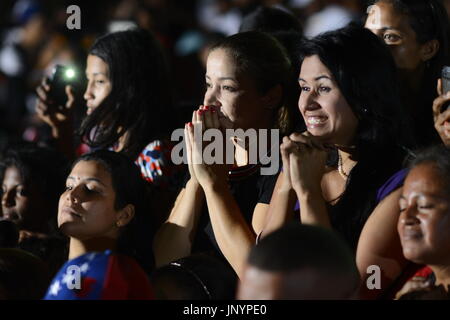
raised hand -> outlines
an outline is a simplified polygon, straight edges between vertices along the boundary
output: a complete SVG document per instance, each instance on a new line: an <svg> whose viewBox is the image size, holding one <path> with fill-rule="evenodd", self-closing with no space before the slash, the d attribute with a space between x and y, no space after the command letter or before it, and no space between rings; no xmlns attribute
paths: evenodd
<svg viewBox="0 0 450 320"><path fill-rule="evenodd" d="M211 129L217 129L221 128L219 117L215 108L207 106L201 106L198 111L194 111L193 115L192 122L186 125L185 130L188 154L189 170L192 178L194 178L203 188L212 186L217 183L226 183L229 165L225 164L225 156L222 160L223 164L215 163L207 164L203 158L203 152L209 143L207 141L203 141L203 135L206 130ZM223 150L225 153L225 141L222 141Z"/></svg>
<svg viewBox="0 0 450 320"><path fill-rule="evenodd" d="M289 139L290 138L286 136L284 137L283 138L282 143L280 146L280 151L283 165L283 169L282 182L281 187L282 191L288 191L293 189L292 182L291 184L290 162L290 155L294 150L297 146L294 142Z"/></svg>
<svg viewBox="0 0 450 320"><path fill-rule="evenodd" d="M327 154L326 148L315 138L306 132L301 134L297 133L291 134L288 139L291 141L289 157L289 171L292 187L298 195L313 192L320 192L321 188L321 182L325 169Z"/></svg>
<svg viewBox="0 0 450 320"><path fill-rule="evenodd" d="M26 239L31 238L44 239L48 237L46 234L42 233L34 232L26 230L20 230L19 233L19 243Z"/></svg>
<svg viewBox="0 0 450 320"><path fill-rule="evenodd" d="M439 95L433 102L433 111L434 125L444 144L450 147L450 108L447 108L447 110L442 110L445 103L450 103L450 91L443 95L442 88L442 83L440 78L438 81L437 90Z"/></svg>
<svg viewBox="0 0 450 320"><path fill-rule="evenodd" d="M52 99L50 95L50 85L47 78L44 78L40 86L37 87L36 92L38 96L38 100L36 106L36 111L39 118L49 125L52 129L53 135L57 137L63 128L71 125L73 111L73 107L75 103L73 88L70 86L66 86L65 91L68 98L67 102L65 106L60 106L55 103Z"/></svg>

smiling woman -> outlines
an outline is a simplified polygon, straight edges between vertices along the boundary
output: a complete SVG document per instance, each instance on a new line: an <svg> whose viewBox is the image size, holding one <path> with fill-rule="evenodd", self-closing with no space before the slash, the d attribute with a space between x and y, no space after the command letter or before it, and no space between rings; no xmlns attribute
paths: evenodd
<svg viewBox="0 0 450 320"><path fill-rule="evenodd" d="M264 234L273 231L293 217L296 197L299 201L301 222L311 224L320 224L337 229L344 237L352 248L356 250L359 235L366 220L376 205L376 192L401 166L404 149L412 144L408 136L408 122L402 111L393 77L395 68L388 51L374 35L362 28L350 26L303 42L301 48L301 70L298 78L301 90L298 106L307 126L307 131L284 138L281 148L283 171L280 175L271 202L267 223Z"/></svg>
<svg viewBox="0 0 450 320"><path fill-rule="evenodd" d="M284 137L280 150L283 162L283 169L278 178L271 201L262 235L265 236L295 218L304 224L319 225L333 229L341 234L360 261L371 261L371 248L360 250L360 234L374 212L381 211L396 218L397 193L393 192L400 184L391 187L387 193L380 192L391 176L401 175L402 161L412 143L410 135L408 117L401 104L395 78L395 64L387 48L374 34L364 28L349 26L342 29L322 34L313 39L302 42L300 52L301 69L298 77L301 90L298 106L307 126L307 131ZM371 244L380 242L375 236L384 237L389 232L394 234L395 228L390 225L376 229L377 235L371 234L367 241ZM361 275L366 276L367 264L359 263Z"/></svg>
<svg viewBox="0 0 450 320"><path fill-rule="evenodd" d="M324 143L334 143L340 145L350 145L354 142L350 138L354 136L356 132L358 124L358 120L348 104L345 98L341 93L335 79L328 68L322 63L317 55L313 55L304 59L302 66L302 72L300 75L299 82L301 89L301 93L299 101L299 108L307 126L308 131L314 136L320 136Z"/></svg>
<svg viewBox="0 0 450 320"><path fill-rule="evenodd" d="M435 289L448 299L450 298L450 261L448 253L450 249L450 149L443 146L437 146L422 152L411 165L411 170L406 179L399 204L401 213L398 222L398 229L404 256L415 263L428 265L434 273L435 281L428 283L428 287L421 287L419 292L407 294L416 298L424 297L428 295Z"/></svg>

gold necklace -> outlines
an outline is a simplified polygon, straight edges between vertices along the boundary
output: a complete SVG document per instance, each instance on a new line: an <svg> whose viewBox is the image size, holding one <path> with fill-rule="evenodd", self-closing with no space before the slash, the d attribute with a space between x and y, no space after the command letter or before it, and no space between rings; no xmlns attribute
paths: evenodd
<svg viewBox="0 0 450 320"><path fill-rule="evenodd" d="M342 158L339 152L338 153L338 171L344 179L345 180L347 179L349 175L344 171L343 165Z"/></svg>

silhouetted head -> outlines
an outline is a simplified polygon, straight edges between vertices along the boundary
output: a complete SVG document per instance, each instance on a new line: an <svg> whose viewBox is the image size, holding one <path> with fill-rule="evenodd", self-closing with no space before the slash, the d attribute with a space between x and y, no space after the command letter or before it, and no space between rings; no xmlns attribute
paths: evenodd
<svg viewBox="0 0 450 320"><path fill-rule="evenodd" d="M154 287L156 299L171 300L216 300L220 299L225 300L233 299L236 291L236 277L232 270L221 261L211 256L204 254L198 254L174 261L157 269L152 275L151 280Z"/></svg>
<svg viewBox="0 0 450 320"><path fill-rule="evenodd" d="M51 279L45 264L38 258L24 251L17 249L10 249L0 248L0 300L35 300L42 299L49 284Z"/></svg>
<svg viewBox="0 0 450 320"><path fill-rule="evenodd" d="M348 299L352 297L359 284L359 274L355 264L354 257L347 245L332 231L317 227L293 223L283 227L264 238L251 250L244 273L239 284L238 299L265 299L269 300L276 299Z"/></svg>

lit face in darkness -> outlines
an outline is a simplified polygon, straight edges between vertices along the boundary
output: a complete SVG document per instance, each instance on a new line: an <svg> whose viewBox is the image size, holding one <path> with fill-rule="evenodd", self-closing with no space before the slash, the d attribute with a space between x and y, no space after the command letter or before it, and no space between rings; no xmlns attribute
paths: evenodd
<svg viewBox="0 0 450 320"><path fill-rule="evenodd" d="M417 69L423 61L422 45L417 40L416 33L412 28L406 15L398 13L392 4L384 1L380 1L370 7L368 16L364 26L370 30L384 41L389 48L393 56L398 69L411 71Z"/></svg>
<svg viewBox="0 0 450 320"><path fill-rule="evenodd" d="M2 210L3 218L14 222L18 227L20 229L31 231L41 231L47 228L47 222L46 220L49 214L49 206L43 198L43 195L37 186L32 183L26 183L23 179L19 171L16 167L12 166L6 169L4 175L2 185Z"/></svg>
<svg viewBox="0 0 450 320"><path fill-rule="evenodd" d="M100 162L92 161L80 161L75 165L66 181L66 190L61 196L59 201L58 220L58 227L68 236L82 240L101 237L115 239L118 237L119 231L117 224L120 218L122 210L117 210L115 207L116 193L113 187L111 175Z"/></svg>
<svg viewBox="0 0 450 320"><path fill-rule="evenodd" d="M204 106L217 106L220 111L219 117L225 117L231 122L234 128L241 128L245 130L251 128L267 128L270 123L273 112L268 104L268 100L266 95L260 93L257 89L256 81L250 76L239 71L236 63L226 50L222 49L216 49L209 53L207 64L207 68L205 77L206 85L206 92L204 98Z"/></svg>
<svg viewBox="0 0 450 320"><path fill-rule="evenodd" d="M342 93L329 69L322 63L317 55L304 58L301 68L299 78L299 84L301 88L301 92L298 104L301 113L305 121L308 132L314 136L319 137L325 142L342 145L351 145L356 133L358 121Z"/></svg>
<svg viewBox="0 0 450 320"><path fill-rule="evenodd" d="M112 89L112 86L109 75L109 69L107 64L100 58L94 55L89 55L87 59L86 75L88 82L86 90L84 94L84 99L86 100L87 110L88 115L92 113L92 111L100 105L110 93Z"/></svg>
<svg viewBox="0 0 450 320"><path fill-rule="evenodd" d="M445 181L445 179L436 167L430 163L424 163L413 168L406 178L401 198L399 203L401 211L398 223L398 230L403 249L404 256L408 259L412 261L431 265L436 264L450 264L450 206L449 181Z"/></svg>

